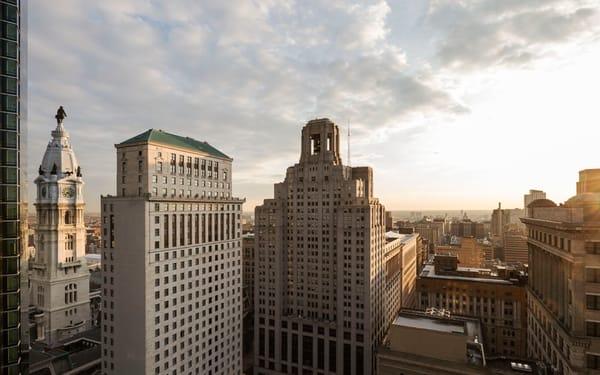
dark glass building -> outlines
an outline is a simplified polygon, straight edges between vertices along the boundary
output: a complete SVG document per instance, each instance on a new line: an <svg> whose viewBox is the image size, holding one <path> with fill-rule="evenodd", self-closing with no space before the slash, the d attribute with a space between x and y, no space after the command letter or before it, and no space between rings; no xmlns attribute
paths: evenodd
<svg viewBox="0 0 600 375"><path fill-rule="evenodd" d="M23 22L25 18L20 0L0 0L0 374L21 374L21 329L21 276L20 257L22 253L26 223L25 166L26 133L24 116L25 112L26 82L22 73L25 54L21 48Z"/></svg>

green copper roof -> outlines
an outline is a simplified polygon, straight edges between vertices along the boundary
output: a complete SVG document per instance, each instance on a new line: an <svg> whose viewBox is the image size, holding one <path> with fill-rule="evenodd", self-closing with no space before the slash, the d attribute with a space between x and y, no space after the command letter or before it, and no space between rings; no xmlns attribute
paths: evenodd
<svg viewBox="0 0 600 375"><path fill-rule="evenodd" d="M150 129L119 144L116 146L121 146L130 144L152 142L162 144L169 146L184 148L193 151L198 151L210 154L216 157L231 159L230 157L215 148L206 142L199 141L192 138L175 135L161 130Z"/></svg>

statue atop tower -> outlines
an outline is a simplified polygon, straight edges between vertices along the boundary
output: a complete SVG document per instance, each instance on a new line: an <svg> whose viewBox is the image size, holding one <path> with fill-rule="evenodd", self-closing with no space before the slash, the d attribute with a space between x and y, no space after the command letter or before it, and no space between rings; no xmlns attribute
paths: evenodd
<svg viewBox="0 0 600 375"><path fill-rule="evenodd" d="M63 122L64 118L68 117L64 109L63 110L63 106L59 106L59 107L55 116L56 119L59 124Z"/></svg>

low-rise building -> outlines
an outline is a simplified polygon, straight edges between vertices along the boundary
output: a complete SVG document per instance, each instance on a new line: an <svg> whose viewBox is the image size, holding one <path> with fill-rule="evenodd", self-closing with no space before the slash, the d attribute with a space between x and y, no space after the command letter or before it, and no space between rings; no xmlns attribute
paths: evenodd
<svg viewBox="0 0 600 375"><path fill-rule="evenodd" d="M377 374L382 375L425 375L429 374L444 375L458 375L481 374L485 364L484 346L481 341L482 333L479 319L456 316L450 316L442 312L438 314L407 310L403 310L396 318L389 329L383 345L377 350Z"/></svg>
<svg viewBox="0 0 600 375"><path fill-rule="evenodd" d="M500 265L495 265L491 268L458 267L458 259L456 255L450 254L439 254L434 257L433 262L425 266L417 281L418 308L424 310L430 308L447 309L450 313L478 318L482 320L483 338L486 348L486 354L491 356L500 355L515 358L525 358L527 346L526 287L527 275L524 269Z"/></svg>

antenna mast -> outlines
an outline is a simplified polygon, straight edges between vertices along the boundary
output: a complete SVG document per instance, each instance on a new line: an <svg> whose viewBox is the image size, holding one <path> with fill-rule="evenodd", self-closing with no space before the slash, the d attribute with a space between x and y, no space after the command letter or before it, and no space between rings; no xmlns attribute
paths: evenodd
<svg viewBox="0 0 600 375"><path fill-rule="evenodd" d="M350 135L351 137L350 124L348 120L347 129L347 150L348 156L347 158L348 162L348 166L351 166L351 161L350 154L351 156L350 143Z"/></svg>

